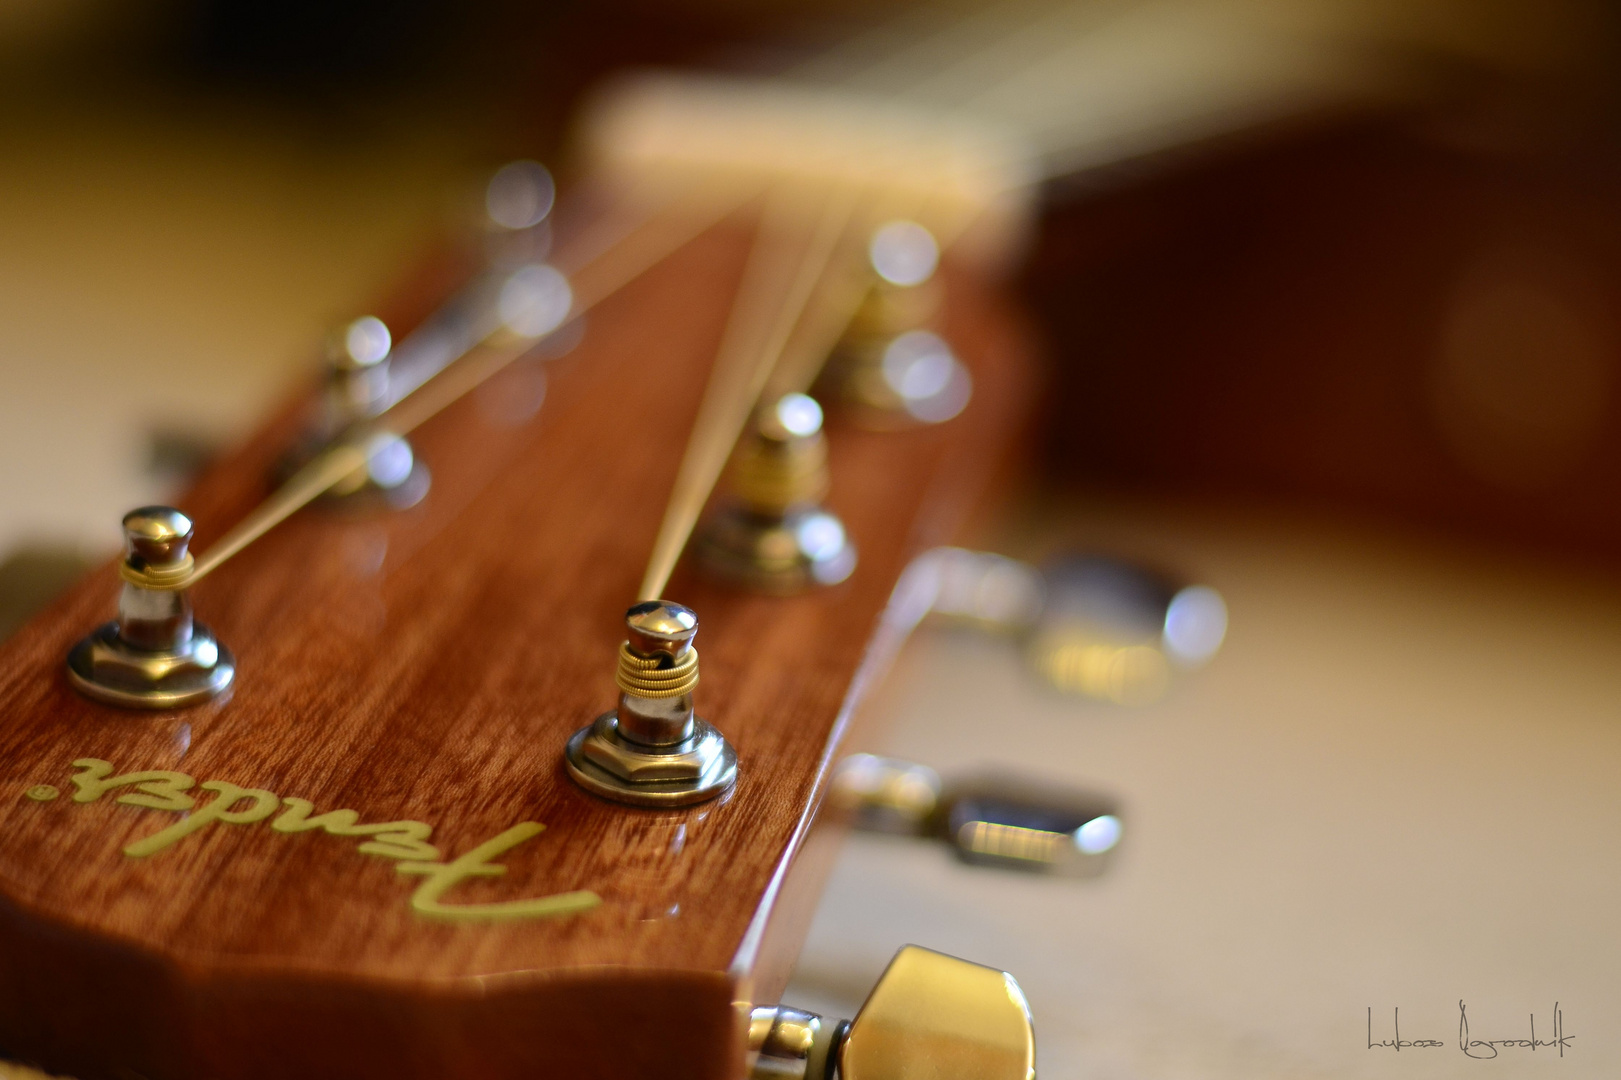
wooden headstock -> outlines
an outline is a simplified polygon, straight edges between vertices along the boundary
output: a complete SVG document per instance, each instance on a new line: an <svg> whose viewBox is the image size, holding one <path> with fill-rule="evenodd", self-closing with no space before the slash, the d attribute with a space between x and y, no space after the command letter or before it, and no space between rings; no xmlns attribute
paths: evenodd
<svg viewBox="0 0 1621 1080"><path fill-rule="evenodd" d="M567 736L612 704L614 651L699 401L748 244L748 223L729 219L593 310L583 344L562 359L521 361L416 429L416 453L433 470L433 490L413 509L360 517L304 510L195 587L196 612L235 653L239 673L229 697L189 709L138 713L92 702L71 689L61 662L71 644L113 611L115 568L100 569L0 650L0 1050L80 1078L120 1076L739 1076L748 1004L776 1000L819 887L821 841L810 840L830 764L860 699L916 616L894 590L911 557L954 536L1016 433L1031 384L1025 343L999 297L968 276L951 274L945 330L975 379L971 405L948 423L880 433L830 422L831 505L861 549L861 563L844 584L791 597L752 596L680 566L667 594L703 613L700 710L738 749L741 776L726 797L684 810L642 810L596 799L568 780L561 758ZM302 422L302 400L213 469L178 504L196 521L199 550L251 510ZM431 268L383 313L402 331L423 318L456 275Z"/></svg>

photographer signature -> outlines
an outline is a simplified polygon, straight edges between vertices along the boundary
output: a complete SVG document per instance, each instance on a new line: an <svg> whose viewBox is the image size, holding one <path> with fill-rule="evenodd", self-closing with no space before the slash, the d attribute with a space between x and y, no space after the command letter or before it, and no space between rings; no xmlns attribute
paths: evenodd
<svg viewBox="0 0 1621 1080"><path fill-rule="evenodd" d="M1505 1049L1521 1049L1556 1048L1561 1059L1574 1036L1564 1034L1563 1014L1558 1002L1554 1004L1553 1037L1544 1039L1537 1036L1535 1014L1530 1014L1530 1034L1528 1038L1471 1039L1465 1001L1459 1000L1460 1015L1458 1049L1467 1056L1478 1059L1494 1059ZM1367 1049L1386 1048L1394 1050L1440 1048L1446 1045L1441 1039L1405 1039L1401 1037L1398 1008L1393 1011L1393 1037L1376 1042L1373 1037L1371 1005L1368 1010Z"/></svg>

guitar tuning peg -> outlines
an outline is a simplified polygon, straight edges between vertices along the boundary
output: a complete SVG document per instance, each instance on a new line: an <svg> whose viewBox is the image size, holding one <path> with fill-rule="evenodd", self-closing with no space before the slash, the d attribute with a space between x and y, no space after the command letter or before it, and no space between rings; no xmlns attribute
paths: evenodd
<svg viewBox="0 0 1621 1080"><path fill-rule="evenodd" d="M176 708L209 699L225 691L235 678L234 658L203 625L194 622L188 585L195 561L188 550L194 525L181 511L165 506L149 506L133 511L124 517L125 557L119 568L123 580L118 619L100 626L71 649L67 662L70 681L82 694L106 703L127 707L158 709Z"/></svg>
<svg viewBox="0 0 1621 1080"><path fill-rule="evenodd" d="M823 381L850 407L854 419L863 426L884 430L942 422L959 414L972 396L972 378L946 342L933 328L943 303L943 284L936 274L940 251L932 232L916 222L900 220L884 224L873 233L867 252L870 285L845 334L830 358Z"/></svg>
<svg viewBox="0 0 1621 1080"><path fill-rule="evenodd" d="M552 174L540 162L524 159L512 161L496 169L485 184L483 203L487 258L492 265L507 266L544 260L550 252L552 243L550 216L556 200L556 185Z"/></svg>
<svg viewBox="0 0 1621 1080"><path fill-rule="evenodd" d="M285 480L311 459L340 440L360 432L383 411L394 397L392 383L393 337L385 322L373 316L362 316L337 328L328 336L325 353L325 385L320 415L311 432L277 464L278 480ZM427 493L432 478L405 437L385 431L375 431L365 436L366 465L337 483L320 498L324 505L361 510L377 507L400 510L416 505Z"/></svg>
<svg viewBox="0 0 1621 1080"><path fill-rule="evenodd" d="M821 505L829 483L822 410L813 397L791 392L761 411L736 453L732 473L733 499L708 521L697 538L696 551L704 566L717 577L764 593L785 594L844 581L854 569L857 555L839 519Z"/></svg>
<svg viewBox="0 0 1621 1080"><path fill-rule="evenodd" d="M375 416L388 398L392 335L386 324L375 316L363 316L335 329L329 336L326 349L327 424L332 435Z"/></svg>
<svg viewBox="0 0 1621 1080"><path fill-rule="evenodd" d="M1093 877L1102 873L1122 837L1123 825L1114 800L1096 794L1057 787L1014 775L991 773L946 783L928 766L867 754L854 754L842 761L835 773L830 796L835 807L849 814L852 826L864 830L945 840L963 862L1072 877Z"/></svg>
<svg viewBox="0 0 1621 1080"><path fill-rule="evenodd" d="M1015 1080L1034 1079L1034 1032L1028 1004L1018 983L1011 974L909 944L897 953L852 1021L834 1020L784 1006L757 1008L751 1011L747 1060L750 1080Z"/></svg>
<svg viewBox="0 0 1621 1080"><path fill-rule="evenodd" d="M852 826L865 831L914 836L927 836L941 802L942 782L937 772L929 766L858 752L844 758L835 769L829 796L835 808L849 815Z"/></svg>
<svg viewBox="0 0 1621 1080"><path fill-rule="evenodd" d="M699 681L698 653L692 644L699 625L695 612L681 605L657 600L636 604L625 613L627 636L620 649L616 682L620 691L616 708L597 717L593 723L576 731L565 746L565 764L571 778L587 791L604 798L632 805L662 807L685 806L715 798L731 788L737 779L737 752L719 731L695 714L692 691Z"/></svg>
<svg viewBox="0 0 1621 1080"><path fill-rule="evenodd" d="M1227 630L1227 609L1220 593L1207 586L1188 583L1134 562L1102 555L1071 555L1052 560L1040 569L1001 555L943 547L934 551L935 593L930 612L941 618L1019 637L1031 666L1053 686L1068 693L1128 705L1146 705L1163 698L1180 674L1209 662L1220 648Z"/></svg>
<svg viewBox="0 0 1621 1080"><path fill-rule="evenodd" d="M485 210L490 223L500 229L514 231L533 228L548 218L556 199L556 185L551 173L537 161L524 159L510 162L502 166L491 175L485 187Z"/></svg>
<svg viewBox="0 0 1621 1080"><path fill-rule="evenodd" d="M1104 872L1123 835L1122 820L1113 800L1088 792L1064 789L1005 774L992 773L957 782L948 791L932 823L935 833L951 844L958 857L967 863L1035 871L1070 877L1095 877Z"/></svg>
<svg viewBox="0 0 1621 1080"><path fill-rule="evenodd" d="M1060 690L1127 705L1151 704L1163 697L1180 673L1209 662L1221 645L1227 629L1227 609L1219 593L1209 587L1184 583L1150 568L1116 558L1090 555L1058 559L1043 568L1045 603L1026 641L1026 654L1036 670Z"/></svg>

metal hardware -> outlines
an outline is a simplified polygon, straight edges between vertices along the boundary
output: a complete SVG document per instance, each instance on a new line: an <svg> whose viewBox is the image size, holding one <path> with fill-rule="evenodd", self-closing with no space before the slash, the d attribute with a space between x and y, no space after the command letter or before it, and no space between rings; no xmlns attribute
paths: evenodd
<svg viewBox="0 0 1621 1080"><path fill-rule="evenodd" d="M487 267L393 347L388 392L378 411L389 410L448 370L456 361L494 342L509 350L508 362L528 353L533 341L590 305L575 309L564 278L545 263L551 252L550 214L555 198L555 185L548 171L537 162L524 160L509 163L492 173L482 192L478 229L483 233ZM491 363L483 368L486 378L506 363ZM549 321L541 316L546 312L557 313ZM538 324L542 333L526 333Z"/></svg>
<svg viewBox="0 0 1621 1080"><path fill-rule="evenodd" d="M364 465L336 483L320 497L320 503L362 510L374 508L401 510L414 506L424 498L431 484L430 472L417 458L407 438L387 431L377 431L365 436L362 444L365 460Z"/></svg>
<svg viewBox="0 0 1621 1080"><path fill-rule="evenodd" d="M538 162L524 159L506 163L492 174L485 188L485 211L489 225L500 230L519 232L532 229L547 220L555 202L556 186L550 172Z"/></svg>
<svg viewBox="0 0 1621 1080"><path fill-rule="evenodd" d="M642 806L679 806L705 801L729 789L737 779L737 753L718 731L694 713L692 690L698 682L697 650L691 645L698 628L696 613L680 605L658 600L638 604L626 612L628 637L621 647L617 681L620 691L616 709L603 714L569 738L564 758L571 777L587 790L608 799Z"/></svg>
<svg viewBox="0 0 1621 1080"><path fill-rule="evenodd" d="M323 493L321 503L356 509L405 509L421 501L431 484L430 475L400 431L366 432L366 426L491 337L525 345L557 329L571 312L573 298L565 278L542 261L550 250L549 216L556 194L551 174L537 162L520 159L495 171L484 188L484 221L489 269L459 291L396 346L386 324L369 315L346 324L330 336L326 356L326 388L321 416L313 432L281 464L282 480L341 439L365 441L368 464Z"/></svg>
<svg viewBox="0 0 1621 1080"><path fill-rule="evenodd" d="M943 287L935 273L940 252L933 234L913 221L891 221L875 231L867 251L873 285L829 361L825 381L833 386L858 423L870 428L889 429L944 422L960 413L972 396L972 379L943 338L931 329L942 305Z"/></svg>
<svg viewBox="0 0 1621 1080"><path fill-rule="evenodd" d="M1001 555L941 547L927 556L933 560L935 595L931 610L936 616L1021 638L1030 664L1047 681L1065 692L1126 705L1147 705L1163 697L1179 674L1207 663L1220 648L1227 629L1227 609L1219 592L1207 586L1187 584L1132 562L1100 555L1068 556L1051 561L1041 570Z"/></svg>
<svg viewBox="0 0 1621 1080"><path fill-rule="evenodd" d="M328 432L333 435L346 431L356 423L375 416L388 396L392 335L385 323L373 316L363 316L334 331L328 339L326 353Z"/></svg>
<svg viewBox="0 0 1621 1080"><path fill-rule="evenodd" d="M1007 774L988 774L944 784L932 768L865 753L844 758L835 772L831 796L834 806L850 814L852 826L863 830L943 839L964 862L1075 877L1095 877L1105 870L1122 837L1123 825L1116 803L1103 795L1054 787Z"/></svg>
<svg viewBox="0 0 1621 1080"><path fill-rule="evenodd" d="M820 406L808 395L791 392L764 409L736 454L732 473L735 499L712 518L698 537L697 552L705 567L717 576L763 593L787 594L844 581L854 569L857 555L839 519L820 505L828 487L827 453Z"/></svg>
<svg viewBox="0 0 1621 1080"><path fill-rule="evenodd" d="M942 783L938 772L927 766L859 752L840 761L834 775L830 796L835 807L850 814L852 825L865 831L918 836L928 835L941 799Z"/></svg>
<svg viewBox="0 0 1621 1080"><path fill-rule="evenodd" d="M192 522L177 509L153 505L124 516L125 558L120 568L124 583L119 602L119 619L99 627L70 650L67 662L70 681L82 694L107 703L127 707L166 709L193 704L215 697L229 687L235 675L234 657L204 626L195 622L187 586L194 562L187 549L193 533Z"/></svg>
<svg viewBox="0 0 1621 1080"><path fill-rule="evenodd" d="M404 436L384 431L365 434L365 426L382 412L394 398L391 333L384 322L367 315L340 327L329 336L326 354L326 377L320 418L308 436L279 464L280 478L286 479L324 450L344 439L359 438L364 444L365 464L329 487L318 499L324 505L364 511L408 508L423 500L431 483L430 475Z"/></svg>
<svg viewBox="0 0 1621 1080"><path fill-rule="evenodd" d="M1207 662L1219 648L1227 628L1227 611L1221 596L1210 587L1184 584L1153 570L1118 559L1084 555L1055 561L1043 569L1045 603L1026 640L1026 653L1032 665L1053 685L1072 693L1128 705L1150 704L1164 696L1179 673Z"/></svg>
<svg viewBox="0 0 1621 1080"><path fill-rule="evenodd" d="M829 1021L817 1015L787 1006L758 1007L751 1011L748 1033L747 1060L750 1080L832 1080L837 1047L841 1044L850 1027L849 1021Z"/></svg>
<svg viewBox="0 0 1621 1080"><path fill-rule="evenodd" d="M1039 619L1046 601L1046 586L1041 572L1030 564L994 553L944 547L935 549L923 557L930 560L934 587L930 613L936 617L988 632L1021 635L1028 632Z"/></svg>
<svg viewBox="0 0 1621 1080"><path fill-rule="evenodd" d="M783 1006L753 1009L750 1017L747 1062L749 1080L1034 1080L1034 1034L1028 1003L1011 974L908 944L897 953L852 1021L837 1021Z"/></svg>
<svg viewBox="0 0 1621 1080"><path fill-rule="evenodd" d="M1089 793L1064 790L1005 775L989 775L953 784L932 826L951 846L959 858L969 863L1074 877L1095 877L1104 872L1118 846L1123 830L1120 814L1111 800Z"/></svg>

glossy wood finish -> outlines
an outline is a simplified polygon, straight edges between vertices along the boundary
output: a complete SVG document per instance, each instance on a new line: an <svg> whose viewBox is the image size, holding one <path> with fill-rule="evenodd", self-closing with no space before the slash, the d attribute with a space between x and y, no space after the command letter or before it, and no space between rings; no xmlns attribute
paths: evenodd
<svg viewBox="0 0 1621 1080"><path fill-rule="evenodd" d="M304 511L197 587L196 612L238 655L239 681L229 701L175 713L139 714L96 705L69 690L61 661L71 642L114 611L116 574L104 567L0 650L0 1051L78 1077L737 1076L742 1066L738 1002L775 1000L820 883L821 858L789 873L811 826L827 766L863 682L877 675L900 633L874 634L898 574L916 553L952 538L1016 430L1028 391L1027 349L996 295L954 278L948 330L977 379L970 409L941 428L880 435L831 424L832 497L862 555L853 578L835 589L784 600L736 594L680 569L668 593L701 613L699 710L737 745L742 779L724 800L681 812L650 812L601 803L569 783L559 761L566 736L612 704L614 653L691 422L746 246L742 232L717 229L592 313L584 343L564 358L521 364L424 426L414 439L436 482L425 504L397 516L357 519ZM468 904L590 889L604 900L595 910L554 920L451 924L417 916L407 902L416 883L386 859L356 853L357 838L271 831L267 823L212 826L145 860L125 857L120 848L176 821L170 811L68 799L73 759L103 757L120 771L168 769L358 811L361 821L424 820L447 859L521 821L541 821L547 831L501 857L506 876L463 882L447 900ZM196 519L198 551L251 508L298 419L294 409L210 473L180 505ZM53 802L24 796L39 783L63 789Z"/></svg>

